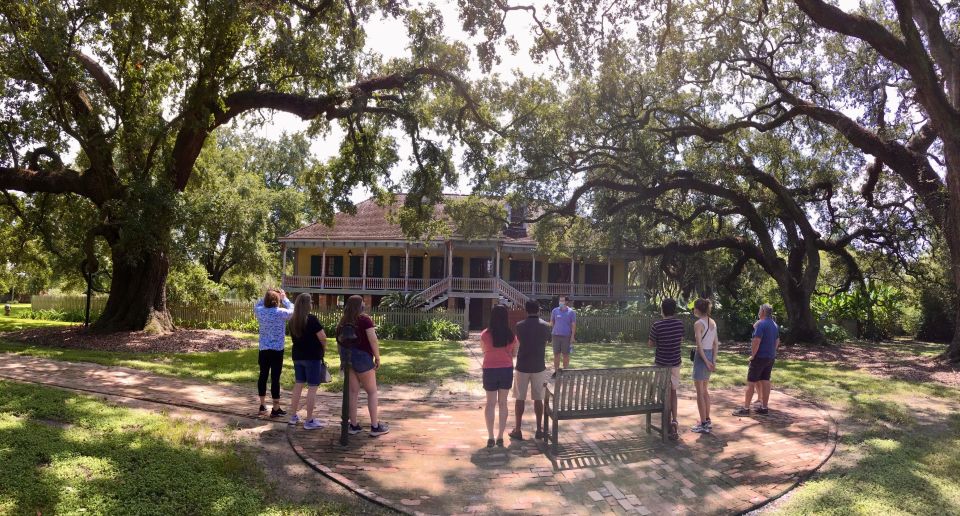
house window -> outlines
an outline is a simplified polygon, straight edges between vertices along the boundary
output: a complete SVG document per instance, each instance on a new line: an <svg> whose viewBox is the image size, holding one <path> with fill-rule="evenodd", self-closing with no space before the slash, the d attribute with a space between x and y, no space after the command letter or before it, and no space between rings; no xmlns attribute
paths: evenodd
<svg viewBox="0 0 960 516"><path fill-rule="evenodd" d="M342 256L327 256L325 266L326 270L325 275L329 277L343 277L343 272L344 260Z"/></svg>

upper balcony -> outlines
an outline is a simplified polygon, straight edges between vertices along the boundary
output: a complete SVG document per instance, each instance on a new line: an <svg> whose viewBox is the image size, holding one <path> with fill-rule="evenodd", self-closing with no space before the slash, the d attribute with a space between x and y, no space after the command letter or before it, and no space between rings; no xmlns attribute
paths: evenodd
<svg viewBox="0 0 960 516"><path fill-rule="evenodd" d="M444 278L427 279L419 278L341 277L323 276L283 276L282 287L286 290L297 292L310 292L332 294L359 294L382 295L392 292L423 292L448 279ZM572 296L576 300L635 300L641 298L643 291L638 287L608 284L548 283L528 281L503 281L509 286L530 298L552 297L562 295ZM484 278L450 277L448 283L439 290L452 297L498 297L501 293L498 278Z"/></svg>

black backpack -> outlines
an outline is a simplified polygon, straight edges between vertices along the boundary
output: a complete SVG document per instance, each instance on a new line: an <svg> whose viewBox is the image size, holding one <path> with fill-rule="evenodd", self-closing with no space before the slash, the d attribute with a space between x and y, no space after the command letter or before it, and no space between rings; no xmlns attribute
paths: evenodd
<svg viewBox="0 0 960 516"><path fill-rule="evenodd" d="M340 346L349 349L355 348L359 345L360 340L356 325L351 324L345 324L338 327L337 337L337 341Z"/></svg>

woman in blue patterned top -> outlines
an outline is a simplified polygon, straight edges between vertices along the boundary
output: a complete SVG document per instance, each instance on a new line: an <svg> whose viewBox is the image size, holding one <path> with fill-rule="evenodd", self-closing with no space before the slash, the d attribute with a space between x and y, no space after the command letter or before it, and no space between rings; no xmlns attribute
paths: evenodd
<svg viewBox="0 0 960 516"><path fill-rule="evenodd" d="M280 408L280 377L283 361L286 322L293 314L293 305L287 298L284 290L268 289L265 294L263 299L258 301L254 308L255 315L259 324L259 351L258 360L260 371L258 382L258 391L260 399L259 413L266 413L265 400L267 379L269 374L271 381L271 392L273 403L270 417L280 417L287 413Z"/></svg>

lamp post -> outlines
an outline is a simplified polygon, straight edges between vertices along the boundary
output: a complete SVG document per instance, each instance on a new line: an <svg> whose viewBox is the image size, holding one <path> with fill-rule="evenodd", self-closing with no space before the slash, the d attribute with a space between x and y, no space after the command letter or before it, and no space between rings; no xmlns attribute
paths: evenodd
<svg viewBox="0 0 960 516"><path fill-rule="evenodd" d="M81 264L81 269L87 282L84 327L89 328L91 305L93 275L97 272L98 267L98 263L95 258L93 259L84 259Z"/></svg>
<svg viewBox="0 0 960 516"><path fill-rule="evenodd" d="M343 391L341 417L341 422L340 445L345 447L348 443L349 432L349 412L350 386L349 377L352 368L351 351L349 347L349 341L346 341L346 346L344 346L341 355L341 361L343 372Z"/></svg>

